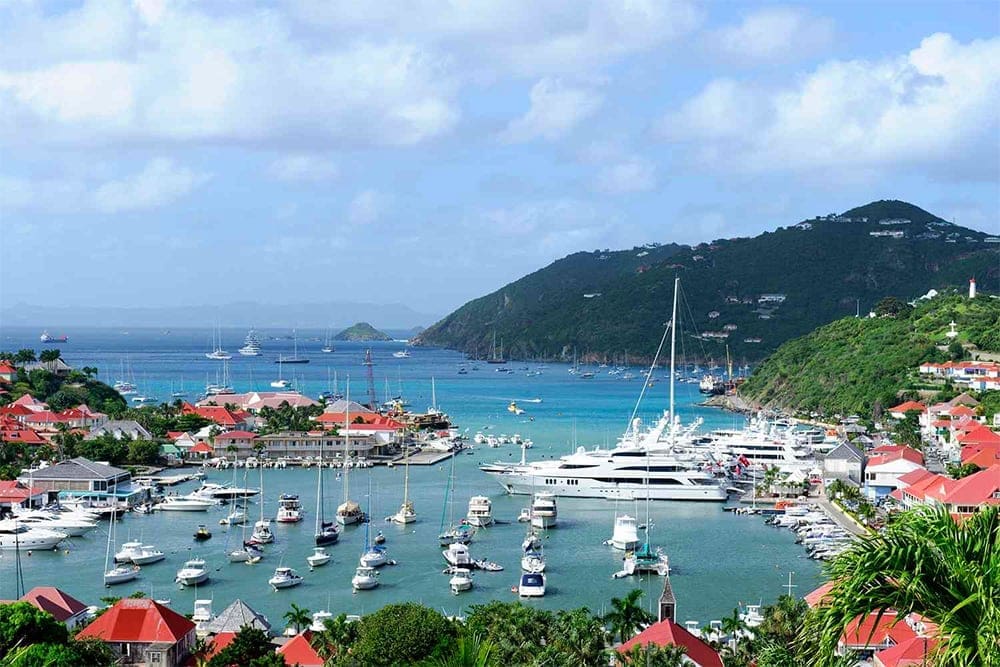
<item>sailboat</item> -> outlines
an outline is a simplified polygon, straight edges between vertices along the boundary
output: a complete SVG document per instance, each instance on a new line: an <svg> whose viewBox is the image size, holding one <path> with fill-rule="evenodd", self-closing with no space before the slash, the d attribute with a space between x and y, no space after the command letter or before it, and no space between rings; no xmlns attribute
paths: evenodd
<svg viewBox="0 0 1000 667"><path fill-rule="evenodd" d="M274 536L271 530L271 524L270 520L264 518L264 498L266 497L264 493L263 474L263 466L260 466L260 483L261 491L260 514L259 520L255 523L251 539L252 543L261 544L270 543L274 541Z"/></svg>
<svg viewBox="0 0 1000 667"><path fill-rule="evenodd" d="M309 363L310 359L303 357L299 357L297 353L297 334L293 329L293 355L289 357L281 355L278 358L275 363L298 364L302 364Z"/></svg>
<svg viewBox="0 0 1000 667"><path fill-rule="evenodd" d="M279 366L279 378L276 380L270 382L270 386L273 388L284 389L288 388L291 384L289 380L283 379L282 374L282 367L283 359L279 357L277 362Z"/></svg>
<svg viewBox="0 0 1000 667"><path fill-rule="evenodd" d="M337 508L336 521L344 526L355 524L364 519L365 513L361 510L360 505L350 499L349 490L350 455L349 446L349 436L348 432L350 420L349 414L350 398L350 376L347 380L344 432L344 452L342 462L344 494L344 502Z"/></svg>
<svg viewBox="0 0 1000 667"><path fill-rule="evenodd" d="M475 530L469 523L463 521L458 524L454 523L454 474L456 457L453 453L451 460L448 486L446 486L445 499L442 514L439 538L441 546L447 546L454 543L468 544L472 540ZM449 515L446 529L445 517L446 511Z"/></svg>
<svg viewBox="0 0 1000 667"><path fill-rule="evenodd" d="M139 574L139 568L131 563L127 564L117 565L109 569L111 554L111 548L114 538L117 513L117 508L112 510L110 526L109 528L103 579L105 586L109 586L134 580Z"/></svg>
<svg viewBox="0 0 1000 667"><path fill-rule="evenodd" d="M379 586L378 571L374 563L383 564L387 563L384 548L372 545L370 541L370 521L365 523L365 546L357 569L352 579L352 587L354 591L371 589ZM371 481L369 477L369 504L371 501ZM374 549L381 550L373 553ZM383 562L379 563L380 557Z"/></svg>
<svg viewBox="0 0 1000 667"><path fill-rule="evenodd" d="M497 351L496 332L494 329L493 336L493 340L491 348L490 356L487 361L490 364L507 364L506 359L503 358L503 346L502 339L500 344L499 353Z"/></svg>
<svg viewBox="0 0 1000 667"><path fill-rule="evenodd" d="M331 353L335 351L335 349L331 342L330 329L328 328L326 332L325 341L324 345L321 349L321 352L326 353Z"/></svg>
<svg viewBox="0 0 1000 667"><path fill-rule="evenodd" d="M334 522L325 522L324 517L323 456L321 447L319 463L317 467L318 471L317 478L317 500L316 517L314 538L316 546L321 546L336 543L339 538L339 533Z"/></svg>
<svg viewBox="0 0 1000 667"><path fill-rule="evenodd" d="M232 359L232 355L221 348L221 329L219 329L218 334L213 329L213 349L210 353L205 353L206 358L214 360L227 360Z"/></svg>
<svg viewBox="0 0 1000 667"><path fill-rule="evenodd" d="M646 521L643 527L644 537L643 541L635 551L626 552L623 571L629 574L640 572L653 572L661 576L669 575L669 561L660 548L653 549L649 537L650 518L649 513L650 502L649 483L650 464L649 459L650 455L648 447L645 451L646 483ZM675 420L676 343L676 332L678 297L680 278L676 277L674 285L674 293L670 323L671 341L671 349L669 381L669 413L672 425L669 431L669 444L672 451L676 438L676 429L672 427ZM656 361L655 358L650 370L651 374Z"/></svg>
<svg viewBox="0 0 1000 667"><path fill-rule="evenodd" d="M408 491L409 467L409 458L407 446L404 445L405 472L404 473L404 496L403 501L398 512L390 517L389 520L395 523L406 524L416 521L416 515L412 501L409 500Z"/></svg>
<svg viewBox="0 0 1000 667"><path fill-rule="evenodd" d="M244 563L253 564L257 562L263 557L263 553L257 545L247 541L247 524L245 520L242 524L241 547L231 551L227 554L229 562L236 563ZM243 498L243 512L245 516L248 501L246 493ZM244 468L244 488L247 486L246 481L248 468ZM255 536L257 532L257 526L255 526L254 532ZM261 468L261 483L262 481L262 470ZM234 477L235 475L235 465L234 467Z"/></svg>

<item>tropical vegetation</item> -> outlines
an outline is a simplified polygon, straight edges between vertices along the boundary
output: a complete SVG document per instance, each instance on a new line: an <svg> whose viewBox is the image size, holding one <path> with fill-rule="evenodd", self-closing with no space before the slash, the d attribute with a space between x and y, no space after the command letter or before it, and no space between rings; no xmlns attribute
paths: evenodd
<svg viewBox="0 0 1000 667"><path fill-rule="evenodd" d="M370 324L366 322L359 322L343 330L333 338L338 341L357 341L361 342L378 341L391 341L392 337L385 333L376 329Z"/></svg>

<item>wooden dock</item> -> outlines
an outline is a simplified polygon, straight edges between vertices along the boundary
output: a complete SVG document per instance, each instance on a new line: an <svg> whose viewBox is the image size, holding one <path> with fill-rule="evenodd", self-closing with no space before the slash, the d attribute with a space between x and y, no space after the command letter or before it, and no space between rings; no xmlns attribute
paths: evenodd
<svg viewBox="0 0 1000 667"><path fill-rule="evenodd" d="M434 465L440 462L448 459L455 455L455 452L425 451L421 451L409 455L408 457L394 461L394 465L404 465L408 460L410 465Z"/></svg>

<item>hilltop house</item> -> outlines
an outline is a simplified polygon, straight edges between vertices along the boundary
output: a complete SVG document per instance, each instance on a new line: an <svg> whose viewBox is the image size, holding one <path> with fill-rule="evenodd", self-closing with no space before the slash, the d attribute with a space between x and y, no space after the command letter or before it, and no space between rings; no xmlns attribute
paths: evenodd
<svg viewBox="0 0 1000 667"><path fill-rule="evenodd" d="M43 586L36 586L23 596L20 601L27 602L39 609L51 615L57 620L64 623L70 631L86 622L90 617L89 607L75 598L55 587Z"/></svg>
<svg viewBox="0 0 1000 667"><path fill-rule="evenodd" d="M195 642L195 624L180 614L150 599L125 598L118 601L77 635L79 639L98 639L106 643L122 659L119 664L149 667L178 667L187 663Z"/></svg>

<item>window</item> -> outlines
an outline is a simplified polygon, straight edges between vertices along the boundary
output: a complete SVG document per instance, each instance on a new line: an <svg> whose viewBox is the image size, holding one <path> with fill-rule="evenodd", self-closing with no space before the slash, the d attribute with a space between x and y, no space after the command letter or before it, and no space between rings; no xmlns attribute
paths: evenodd
<svg viewBox="0 0 1000 667"><path fill-rule="evenodd" d="M157 665L162 663L162 651L148 651L146 655L146 662L153 664L157 664Z"/></svg>

